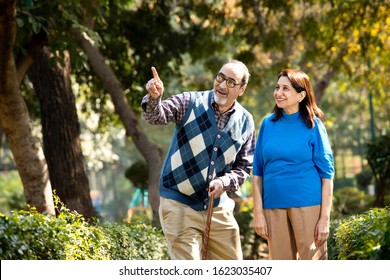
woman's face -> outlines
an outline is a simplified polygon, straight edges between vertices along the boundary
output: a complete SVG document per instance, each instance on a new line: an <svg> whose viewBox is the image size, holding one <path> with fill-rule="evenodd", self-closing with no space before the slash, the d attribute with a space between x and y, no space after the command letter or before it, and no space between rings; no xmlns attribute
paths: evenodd
<svg viewBox="0 0 390 280"><path fill-rule="evenodd" d="M285 76L281 76L278 81L275 87L274 94L275 102L276 100L276 105L280 108L281 108L288 114L292 114L298 112L299 108L299 103L303 98L304 97L302 93L298 93L293 87L289 79Z"/></svg>

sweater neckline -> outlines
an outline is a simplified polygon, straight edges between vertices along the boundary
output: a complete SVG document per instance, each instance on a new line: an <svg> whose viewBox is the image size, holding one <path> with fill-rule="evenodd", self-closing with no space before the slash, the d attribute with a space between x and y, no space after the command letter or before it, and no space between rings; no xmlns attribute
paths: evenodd
<svg viewBox="0 0 390 280"><path fill-rule="evenodd" d="M294 121L298 120L300 116L300 112L298 110L297 112L292 114L287 114L283 109L283 118L288 121Z"/></svg>

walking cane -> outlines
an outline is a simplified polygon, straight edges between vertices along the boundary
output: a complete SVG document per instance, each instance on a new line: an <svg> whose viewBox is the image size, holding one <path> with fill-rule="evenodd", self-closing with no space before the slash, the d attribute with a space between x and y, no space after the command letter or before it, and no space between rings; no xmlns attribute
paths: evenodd
<svg viewBox="0 0 390 280"><path fill-rule="evenodd" d="M209 237L211 222L213 212L214 196L212 195L209 200L209 204L208 208L206 224L205 231L203 236L202 253L202 260L206 260L207 258L207 254Z"/></svg>

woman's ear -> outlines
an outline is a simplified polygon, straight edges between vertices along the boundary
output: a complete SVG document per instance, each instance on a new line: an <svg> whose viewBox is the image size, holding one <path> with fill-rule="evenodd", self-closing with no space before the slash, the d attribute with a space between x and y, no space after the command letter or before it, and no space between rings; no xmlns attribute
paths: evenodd
<svg viewBox="0 0 390 280"><path fill-rule="evenodd" d="M301 97L300 99L300 103L306 96L306 91L302 91L299 93Z"/></svg>

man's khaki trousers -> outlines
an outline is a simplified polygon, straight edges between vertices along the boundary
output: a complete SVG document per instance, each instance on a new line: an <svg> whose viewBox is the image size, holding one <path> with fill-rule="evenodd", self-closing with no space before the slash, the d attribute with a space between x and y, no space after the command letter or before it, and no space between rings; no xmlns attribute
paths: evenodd
<svg viewBox="0 0 390 280"><path fill-rule="evenodd" d="M197 211L188 206L177 201L161 197L159 211L160 220L168 245L168 249L171 259L176 260L200 260L202 247L202 235L205 229L207 216L207 210L203 211ZM227 203L223 203L219 206L214 208L210 229L208 253L207 259L222 260L242 260L242 254L239 230L238 225L233 215L234 202L232 201Z"/></svg>

